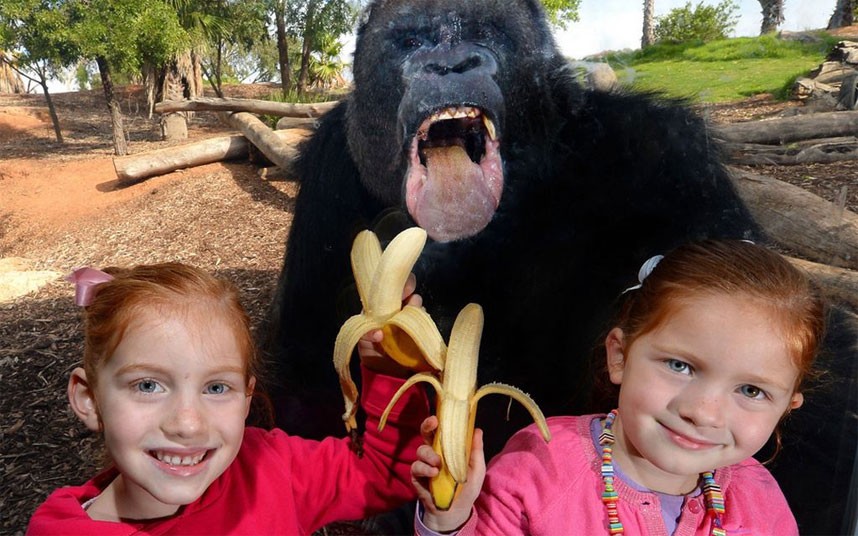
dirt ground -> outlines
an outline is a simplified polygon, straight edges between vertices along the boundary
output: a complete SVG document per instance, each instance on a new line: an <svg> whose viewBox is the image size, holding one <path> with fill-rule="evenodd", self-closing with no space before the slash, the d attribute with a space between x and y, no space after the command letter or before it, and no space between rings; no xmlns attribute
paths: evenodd
<svg viewBox="0 0 858 536"><path fill-rule="evenodd" d="M65 390L68 375L82 354L80 311L72 304L73 288L60 277L81 266L127 265L171 260L192 263L236 282L258 333L262 333L278 276L298 185L291 181L262 181L255 165L242 162L212 164L160 176L123 189L116 186L107 109L98 91L54 95L66 143L56 144L42 95L0 95L0 258L11 262L12 270L48 273L48 284L23 296L0 302L0 464L3 484L0 494L0 534L21 534L34 508L57 486L83 483L96 472L103 461L96 440L68 411ZM832 201L844 198L848 209L858 212L858 163L756 169L806 188ZM160 141L157 119L148 119L139 88L125 89L121 100L132 154L168 145ZM764 97L702 110L717 123L773 116L796 103L778 103ZM197 113L189 129L191 140L227 133L212 114ZM264 86L231 88L230 96L259 96L271 90ZM335 534L361 531L341 526Z"/></svg>

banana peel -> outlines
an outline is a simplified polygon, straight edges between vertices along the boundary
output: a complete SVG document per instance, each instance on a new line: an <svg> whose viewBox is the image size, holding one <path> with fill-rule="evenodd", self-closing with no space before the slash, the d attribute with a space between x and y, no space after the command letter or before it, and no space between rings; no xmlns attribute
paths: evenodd
<svg viewBox="0 0 858 536"><path fill-rule="evenodd" d="M362 312L349 318L340 329L335 342L333 359L344 397L345 411L342 417L349 433L357 429L355 414L357 410L358 391L350 373L349 364L355 345L369 331L380 329L385 333L381 345L386 354L406 368L425 371L443 369L446 352L446 345L436 325L426 311L419 307L402 304L402 292L408 277L425 244L427 237L426 231L418 227L412 227L398 234L383 251L376 235L370 230L363 231L355 238L351 252L352 269L363 308Z"/></svg>
<svg viewBox="0 0 858 536"><path fill-rule="evenodd" d="M489 394L500 394L508 396L522 404L530 413L547 443L551 437L544 415L531 397L516 387L498 383L487 384L477 389L477 374L479 350L484 320L482 309L478 304L468 304L458 315L452 330L443 371L439 372L440 380L434 373L426 372L418 373L407 380L393 396L379 422L379 430L383 429L390 411L402 394L414 384L422 382L429 383L437 393L437 413L439 422L433 442L433 449L441 456L442 464L438 475L430 480L429 487L435 506L441 510L448 510L462 483L466 482L478 400Z"/></svg>

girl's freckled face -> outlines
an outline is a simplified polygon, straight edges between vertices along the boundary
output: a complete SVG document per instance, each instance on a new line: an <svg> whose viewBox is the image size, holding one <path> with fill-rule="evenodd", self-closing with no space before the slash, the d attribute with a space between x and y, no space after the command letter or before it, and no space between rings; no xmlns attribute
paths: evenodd
<svg viewBox="0 0 858 536"><path fill-rule="evenodd" d="M659 491L680 494L692 490L699 473L737 463L755 454L767 441L785 412L801 404L801 395L793 393L798 371L792 360L777 321L762 303L725 295L713 295L690 300L682 306L659 328L636 339L619 354L609 351L609 368L612 382L620 384L619 411L615 457L622 470L638 483Z"/></svg>
<svg viewBox="0 0 858 536"><path fill-rule="evenodd" d="M245 420L249 410L253 380L247 386L245 361L231 327L216 315L202 311L185 311L174 313L154 309L142 312L139 319L131 325L113 354L98 372L98 383L95 392L107 448L121 474L111 485L124 516L142 519L172 515L181 506L197 500L234 459L242 442Z"/></svg>

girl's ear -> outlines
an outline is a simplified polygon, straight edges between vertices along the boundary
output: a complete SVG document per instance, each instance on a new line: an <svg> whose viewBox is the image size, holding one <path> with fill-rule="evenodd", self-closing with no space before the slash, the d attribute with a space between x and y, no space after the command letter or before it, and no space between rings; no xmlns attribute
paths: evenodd
<svg viewBox="0 0 858 536"><path fill-rule="evenodd" d="M793 395L789 406L789 410L794 410L799 408L803 403L803 393L798 392Z"/></svg>
<svg viewBox="0 0 858 536"><path fill-rule="evenodd" d="M255 387L256 382L256 378L252 376L249 380L247 385L247 389L245 419L248 417L251 407L252 403L252 399Z"/></svg>
<svg viewBox="0 0 858 536"><path fill-rule="evenodd" d="M624 350L625 344L623 331L619 328L615 326L608 334L605 341L607 368L611 382L616 385L620 385L622 382L625 360Z"/></svg>
<svg viewBox="0 0 858 536"><path fill-rule="evenodd" d="M101 423L94 393L87 379L85 369L78 367L73 370L69 379L68 387L67 391L70 405L73 411L82 422L91 430L97 432L101 431Z"/></svg>

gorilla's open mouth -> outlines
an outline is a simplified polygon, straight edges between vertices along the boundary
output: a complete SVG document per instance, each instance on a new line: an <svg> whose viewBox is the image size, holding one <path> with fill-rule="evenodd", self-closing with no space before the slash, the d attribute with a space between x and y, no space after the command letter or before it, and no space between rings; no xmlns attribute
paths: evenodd
<svg viewBox="0 0 858 536"><path fill-rule="evenodd" d="M412 217L434 240L444 242L468 237L480 232L489 222L498 206L503 188L503 169L495 125L489 116L478 108L466 106L441 108L422 122L410 146L409 165L406 183L406 205Z"/></svg>

